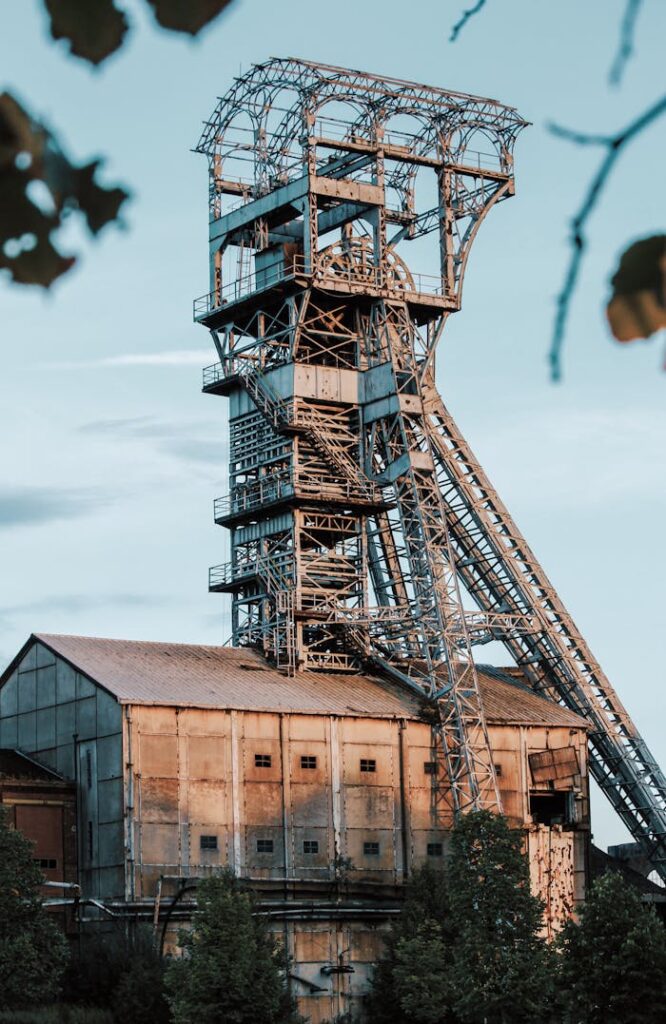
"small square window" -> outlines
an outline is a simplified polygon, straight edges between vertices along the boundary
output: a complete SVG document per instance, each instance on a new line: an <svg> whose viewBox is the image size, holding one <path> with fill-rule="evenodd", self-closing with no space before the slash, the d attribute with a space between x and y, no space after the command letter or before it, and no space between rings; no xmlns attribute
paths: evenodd
<svg viewBox="0 0 666 1024"><path fill-rule="evenodd" d="M255 754L255 767L262 768L270 768L272 764L272 758L270 754Z"/></svg>
<svg viewBox="0 0 666 1024"><path fill-rule="evenodd" d="M217 835L200 835L200 850L218 850L218 839Z"/></svg>
<svg viewBox="0 0 666 1024"><path fill-rule="evenodd" d="M424 761L424 773L427 775L437 775L437 765L436 761Z"/></svg>
<svg viewBox="0 0 666 1024"><path fill-rule="evenodd" d="M301 769L317 769L317 756L305 755L300 758Z"/></svg>
<svg viewBox="0 0 666 1024"><path fill-rule="evenodd" d="M305 840L303 843L303 854L318 854L319 850L319 842L316 840Z"/></svg>
<svg viewBox="0 0 666 1024"><path fill-rule="evenodd" d="M378 842L368 841L370 842L364 842L363 849L364 855L369 856L378 856L380 851L380 847Z"/></svg>
<svg viewBox="0 0 666 1024"><path fill-rule="evenodd" d="M257 839L256 843L256 847L257 853L273 853L274 844L272 839Z"/></svg>
<svg viewBox="0 0 666 1024"><path fill-rule="evenodd" d="M431 842L427 844L427 855L434 857L441 857L443 854L443 844L440 842Z"/></svg>
<svg viewBox="0 0 666 1024"><path fill-rule="evenodd" d="M376 772L376 760L372 759L360 758L360 772Z"/></svg>

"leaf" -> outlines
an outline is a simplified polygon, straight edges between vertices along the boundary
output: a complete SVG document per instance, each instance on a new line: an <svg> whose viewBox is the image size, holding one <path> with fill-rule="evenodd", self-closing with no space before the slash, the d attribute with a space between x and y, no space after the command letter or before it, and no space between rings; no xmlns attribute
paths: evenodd
<svg viewBox="0 0 666 1024"><path fill-rule="evenodd" d="M116 8L114 0L43 0L50 19L51 36L55 39L68 39L70 52L74 55L97 65L121 46L129 26L124 13Z"/></svg>
<svg viewBox="0 0 666 1024"><path fill-rule="evenodd" d="M101 165L101 161L95 161L82 167L76 171L77 182L75 191L79 208L85 215L88 227L91 233L95 235L109 222L117 219L121 206L128 197L128 193L118 187L108 189L100 187L94 180L95 172Z"/></svg>
<svg viewBox="0 0 666 1024"><path fill-rule="evenodd" d="M195 35L208 23L218 16L229 4L231 0L146 0L153 7L156 19L163 28Z"/></svg>
<svg viewBox="0 0 666 1024"><path fill-rule="evenodd" d="M607 307L607 315L612 334L618 341L623 342L649 338L657 331L666 327L666 235L655 235L632 244L622 254L618 268L611 281L613 293Z"/></svg>
<svg viewBox="0 0 666 1024"><path fill-rule="evenodd" d="M75 264L75 257L59 252L52 237L69 213L77 210L83 215L92 234L97 234L105 224L116 219L128 194L122 187L104 188L94 180L100 161L93 161L80 167L70 163L51 132L32 118L13 96L6 93L0 95L0 269L8 270L16 283L35 284L47 287Z"/></svg>

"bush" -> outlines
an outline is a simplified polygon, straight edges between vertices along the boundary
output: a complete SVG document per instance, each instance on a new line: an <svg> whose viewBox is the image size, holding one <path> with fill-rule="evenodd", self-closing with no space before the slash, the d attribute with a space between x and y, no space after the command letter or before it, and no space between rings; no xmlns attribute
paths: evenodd
<svg viewBox="0 0 666 1024"><path fill-rule="evenodd" d="M39 890L44 877L33 859L33 844L18 831L9 827L5 809L0 807L0 1010L21 1009L49 1002L58 996L62 975L69 957L66 941L58 927L43 907Z"/></svg>
<svg viewBox="0 0 666 1024"><path fill-rule="evenodd" d="M448 869L437 871L427 865L415 871L407 892L403 911L387 938L386 955L375 971L369 1002L371 1024L485 1024L532 1024L549 1020L553 969L551 953L540 936L542 906L530 893L528 864L522 852L522 833L510 829L504 817L477 811L459 819L453 831Z"/></svg>
<svg viewBox="0 0 666 1024"><path fill-rule="evenodd" d="M274 1024L295 1024L299 1021L286 986L286 959L268 932L265 919L252 913L252 897L241 890L233 874L228 872L204 880L197 889L197 907L191 932L181 932L180 941L184 951L183 957L169 964L166 975L167 996L175 1024Z"/></svg>
<svg viewBox="0 0 666 1024"><path fill-rule="evenodd" d="M113 1016L109 1011L100 1009L74 1006L60 1004L39 1009L10 1011L0 1012L0 1024L113 1024Z"/></svg>
<svg viewBox="0 0 666 1024"><path fill-rule="evenodd" d="M164 998L164 965L154 943L152 928L147 925L129 926L121 921L102 931L84 933L80 955L73 959L65 980L68 1001L110 1009L112 1019L122 1024L169 1024L170 1014Z"/></svg>
<svg viewBox="0 0 666 1024"><path fill-rule="evenodd" d="M559 944L562 953L561 980L573 1021L583 1021L587 1024L659 1024L663 1023L666 1004L666 929L652 909L643 904L640 895L626 883L619 873L610 871L593 883L580 916L580 924L570 921L563 931Z"/></svg>

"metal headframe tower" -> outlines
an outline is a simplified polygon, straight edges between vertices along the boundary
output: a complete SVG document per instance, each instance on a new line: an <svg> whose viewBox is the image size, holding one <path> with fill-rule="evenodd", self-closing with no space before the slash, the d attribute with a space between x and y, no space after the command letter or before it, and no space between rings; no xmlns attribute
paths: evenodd
<svg viewBox="0 0 666 1024"><path fill-rule="evenodd" d="M208 157L210 172L210 293L195 302L195 318L211 332L220 362L204 370L204 391L230 398L230 494L215 503L215 520L231 531L231 560L210 572L210 589L232 594L233 644L251 645L291 673L380 669L424 693L431 700L441 776L441 821L471 808L501 809L471 646L500 638L538 691L586 716L591 724L591 766L595 778L666 880L666 780L551 585L451 418L435 388L434 356L447 316L460 308L463 278L472 240L489 209L514 192L512 149L524 121L515 110L492 100L301 60L277 59L252 67L219 102L196 148ZM415 271L416 266L439 270L433 277ZM402 253L412 243L409 266Z"/></svg>

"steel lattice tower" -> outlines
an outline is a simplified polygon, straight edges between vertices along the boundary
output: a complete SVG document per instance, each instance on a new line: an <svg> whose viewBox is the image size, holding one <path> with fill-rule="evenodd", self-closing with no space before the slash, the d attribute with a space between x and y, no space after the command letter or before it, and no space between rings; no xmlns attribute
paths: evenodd
<svg viewBox="0 0 666 1024"><path fill-rule="evenodd" d="M230 398L230 491L215 503L215 519L231 532L231 561L210 571L210 590L232 593L233 644L252 645L288 672L381 670L426 694L432 704L442 785L441 820L473 807L501 809L472 654L473 643L500 638L536 689L589 718L592 773L666 879L666 781L605 676L449 415L435 388L433 359L447 316L460 308L464 271L477 228L493 205L514 193L512 146L525 123L515 110L496 101L289 58L255 66L221 99L196 148L210 160L210 293L195 302L195 318L210 330L220 361L204 371L204 391ZM438 266L436 277L413 272L402 254L410 241L417 265ZM464 610L463 592L472 597L479 611Z"/></svg>

